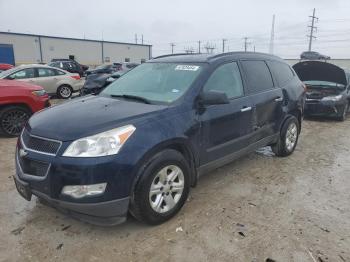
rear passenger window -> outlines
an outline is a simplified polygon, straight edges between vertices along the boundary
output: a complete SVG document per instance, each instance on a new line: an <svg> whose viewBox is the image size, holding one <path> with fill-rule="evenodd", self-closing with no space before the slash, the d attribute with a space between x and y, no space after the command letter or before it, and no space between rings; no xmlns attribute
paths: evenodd
<svg viewBox="0 0 350 262"><path fill-rule="evenodd" d="M46 77L55 76L55 71L49 68L38 68L38 77Z"/></svg>
<svg viewBox="0 0 350 262"><path fill-rule="evenodd" d="M227 98L232 98L239 97L243 95L243 87L240 72L237 63L233 62L219 66L211 75L204 87L203 91L216 91L225 93L229 97Z"/></svg>
<svg viewBox="0 0 350 262"><path fill-rule="evenodd" d="M272 79L271 74L265 62L263 61L242 61L241 63L246 76L248 87L247 85L247 90L249 94L257 93L274 88L273 80Z"/></svg>
<svg viewBox="0 0 350 262"><path fill-rule="evenodd" d="M277 81L278 85L281 87L291 80L294 76L294 75L289 65L286 64L281 62L275 61L269 61L268 64L274 76Z"/></svg>

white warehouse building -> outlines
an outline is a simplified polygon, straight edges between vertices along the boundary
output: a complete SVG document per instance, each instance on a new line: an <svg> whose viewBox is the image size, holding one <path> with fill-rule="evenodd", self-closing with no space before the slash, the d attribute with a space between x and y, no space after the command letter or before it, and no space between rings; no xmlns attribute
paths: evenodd
<svg viewBox="0 0 350 262"><path fill-rule="evenodd" d="M7 32L0 32L0 63L7 63L16 65L34 63L47 63L56 58L70 58L75 60L82 64L91 65L97 65L105 63L120 62L130 62L141 63L151 58L152 54L152 45L116 42L70 38L57 37L49 36Z"/></svg>

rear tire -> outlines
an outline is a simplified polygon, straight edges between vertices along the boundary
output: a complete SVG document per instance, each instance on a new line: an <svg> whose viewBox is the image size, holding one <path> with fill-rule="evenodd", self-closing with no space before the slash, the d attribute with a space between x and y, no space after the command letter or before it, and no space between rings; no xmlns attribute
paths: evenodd
<svg viewBox="0 0 350 262"><path fill-rule="evenodd" d="M155 155L148 163L142 172L142 176L136 186L133 195L130 208L130 213L137 219L143 222L154 225L163 223L173 217L181 208L187 199L190 186L190 169L187 162L179 152L175 150L167 149Z"/></svg>
<svg viewBox="0 0 350 262"><path fill-rule="evenodd" d="M8 137L14 137L18 136L21 132L24 126L31 115L31 113L27 108L20 106L9 106L0 110L0 133Z"/></svg>
<svg viewBox="0 0 350 262"><path fill-rule="evenodd" d="M300 130L300 126L299 122L296 117L292 116L290 116L284 123L281 129L279 138L277 143L271 146L272 151L274 152L276 156L283 157L285 157L291 155L294 151L298 141Z"/></svg>
<svg viewBox="0 0 350 262"><path fill-rule="evenodd" d="M73 92L73 90L71 86L67 85L62 85L58 87L57 92L58 97L63 99L67 99L71 97Z"/></svg>

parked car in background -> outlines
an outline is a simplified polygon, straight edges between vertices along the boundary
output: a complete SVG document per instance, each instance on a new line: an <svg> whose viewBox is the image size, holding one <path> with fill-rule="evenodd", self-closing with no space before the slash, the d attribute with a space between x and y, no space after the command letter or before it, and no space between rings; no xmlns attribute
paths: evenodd
<svg viewBox="0 0 350 262"><path fill-rule="evenodd" d="M278 57L260 53L239 52L214 55L176 55L159 57L142 64L129 72L103 90L99 95L75 99L63 105L58 105L33 116L26 126L17 145L15 182L19 193L29 201L33 194L54 206L69 210L70 214L93 223L113 225L125 221L128 211L139 220L152 224L159 224L173 217L186 202L191 186L195 185L200 175L230 162L245 154L264 146L271 146L277 156L287 156L293 153L298 141L303 113L305 95L304 86L289 65ZM27 167L39 163L41 168L35 171Z"/></svg>
<svg viewBox="0 0 350 262"><path fill-rule="evenodd" d="M67 98L71 97L72 93L80 90L83 85L83 81L78 74L70 73L66 71L56 68L44 65L38 65L35 64L31 65L25 65L13 68L4 72L0 73L0 79L17 80L34 84L41 86L45 89L48 94L53 95L57 95L61 98Z"/></svg>
<svg viewBox="0 0 350 262"><path fill-rule="evenodd" d="M26 122L32 114L38 111L50 106L49 97L42 87L18 81L0 80L0 134L8 136L18 136Z"/></svg>
<svg viewBox="0 0 350 262"><path fill-rule="evenodd" d="M119 65L111 64L105 64L98 66L94 69L87 70L86 73L87 75L94 74L111 74L117 71L118 71Z"/></svg>
<svg viewBox="0 0 350 262"><path fill-rule="evenodd" d="M305 84L307 88L305 111L305 115L323 115L335 117L342 121L346 120L346 116L349 109L350 96L349 73L343 69L333 64L319 61L306 61L295 64L293 67L298 76Z"/></svg>
<svg viewBox="0 0 350 262"><path fill-rule="evenodd" d="M114 63L112 64L117 65L117 71L128 71L134 68L139 65L138 63L126 62L124 63Z"/></svg>
<svg viewBox="0 0 350 262"><path fill-rule="evenodd" d="M13 65L9 64L0 63L0 73L3 71L5 71L10 69L14 67Z"/></svg>
<svg viewBox="0 0 350 262"><path fill-rule="evenodd" d="M331 59L330 56L327 56L314 51L306 51L302 53L300 57L303 60L329 60Z"/></svg>
<svg viewBox="0 0 350 262"><path fill-rule="evenodd" d="M82 89L81 90L80 94L82 95L93 94L98 94L106 87L124 74L137 66L139 64L127 64L123 63L125 64L120 64L120 66L117 71L111 74L105 74L107 73L99 74L91 74L86 77L86 80Z"/></svg>
<svg viewBox="0 0 350 262"><path fill-rule="evenodd" d="M52 61L48 64L49 66L58 68L62 69L71 73L76 73L80 75L81 77L85 75L85 71L88 70L88 66L82 65L75 61L76 60L68 59L52 59Z"/></svg>

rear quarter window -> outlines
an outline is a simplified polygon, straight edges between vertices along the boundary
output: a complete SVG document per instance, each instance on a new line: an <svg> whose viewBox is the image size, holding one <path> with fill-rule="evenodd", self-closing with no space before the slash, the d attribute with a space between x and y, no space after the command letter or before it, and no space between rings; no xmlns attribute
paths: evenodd
<svg viewBox="0 0 350 262"><path fill-rule="evenodd" d="M277 82L278 86L282 87L283 86L287 84L294 76L294 74L292 70L289 65L281 62L275 61L269 61L268 64Z"/></svg>
<svg viewBox="0 0 350 262"><path fill-rule="evenodd" d="M245 76L247 80L247 92L248 94L252 94L266 91L274 88L274 86L271 74L269 69L264 61L247 60L245 61L241 61L241 63Z"/></svg>

